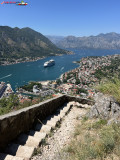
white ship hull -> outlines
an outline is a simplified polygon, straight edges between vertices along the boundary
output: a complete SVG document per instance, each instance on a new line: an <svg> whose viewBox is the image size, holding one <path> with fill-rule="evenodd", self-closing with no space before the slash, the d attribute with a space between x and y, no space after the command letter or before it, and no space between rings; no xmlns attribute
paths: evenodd
<svg viewBox="0 0 120 160"><path fill-rule="evenodd" d="M55 61L53 60L49 60L51 61L48 61L44 63L44 67L49 67L55 65Z"/></svg>

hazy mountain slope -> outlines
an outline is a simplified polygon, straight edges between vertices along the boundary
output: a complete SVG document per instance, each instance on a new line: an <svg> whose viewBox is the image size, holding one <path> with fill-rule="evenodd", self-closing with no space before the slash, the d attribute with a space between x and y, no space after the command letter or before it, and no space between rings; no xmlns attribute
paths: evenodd
<svg viewBox="0 0 120 160"><path fill-rule="evenodd" d="M11 28L7 26L0 26L0 58L15 58L28 57L39 57L53 55L62 54L66 54L67 52L67 51L60 49L54 45L51 41L40 33L37 32L29 28L21 28L23 29L15 28Z"/></svg>
<svg viewBox="0 0 120 160"><path fill-rule="evenodd" d="M88 48L103 49L120 49L120 34L119 34L112 32L113 33L102 34L96 35L98 36L81 37L70 36L66 37L62 40L57 43L56 45L61 48Z"/></svg>
<svg viewBox="0 0 120 160"><path fill-rule="evenodd" d="M65 36L54 36L46 35L46 36L49 40L55 44L56 44L65 38L63 37Z"/></svg>

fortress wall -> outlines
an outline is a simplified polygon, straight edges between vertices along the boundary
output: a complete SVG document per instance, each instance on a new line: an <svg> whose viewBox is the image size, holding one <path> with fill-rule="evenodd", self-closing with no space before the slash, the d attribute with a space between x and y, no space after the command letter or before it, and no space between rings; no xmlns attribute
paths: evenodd
<svg viewBox="0 0 120 160"><path fill-rule="evenodd" d="M48 116L54 113L59 107L63 106L64 103L71 101L77 101L85 104L86 103L90 104L91 103L89 100L83 99L78 98L65 95L64 95L45 101L35 105L21 109L20 110L9 113L2 116L0 116L0 149L3 149L6 145L17 137L20 133L24 133L30 130L38 121L38 119L41 120L45 119Z"/></svg>
<svg viewBox="0 0 120 160"><path fill-rule="evenodd" d="M8 114L6 114L2 116L0 116L0 148L4 148L6 145L7 144L14 139L21 133L29 131L29 128L30 130L37 121L38 123L38 119L41 120L45 119L48 116L54 113L57 109L58 108L63 105L66 101L66 96L59 96L61 97L54 98L43 102L32 106L21 109L17 111L12 112Z"/></svg>

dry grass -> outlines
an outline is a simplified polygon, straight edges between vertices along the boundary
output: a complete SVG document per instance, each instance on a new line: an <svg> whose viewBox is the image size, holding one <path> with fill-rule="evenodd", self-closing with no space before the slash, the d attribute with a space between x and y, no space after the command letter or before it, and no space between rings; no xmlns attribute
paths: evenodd
<svg viewBox="0 0 120 160"><path fill-rule="evenodd" d="M106 120L101 120L101 119L96 121L94 120L90 120L82 121L82 123L77 125L75 130L74 135L70 143L67 148L65 148L63 152L67 152L69 156L66 157L66 160L92 160L90 159L97 160L117 160L118 157L120 157L120 129L119 125L115 124L111 124L110 126L106 126L107 122Z"/></svg>
<svg viewBox="0 0 120 160"><path fill-rule="evenodd" d="M97 86L96 89L105 94L112 95L120 104L120 80L117 78L113 78L112 81L108 80L108 81L104 83L99 83L101 84Z"/></svg>

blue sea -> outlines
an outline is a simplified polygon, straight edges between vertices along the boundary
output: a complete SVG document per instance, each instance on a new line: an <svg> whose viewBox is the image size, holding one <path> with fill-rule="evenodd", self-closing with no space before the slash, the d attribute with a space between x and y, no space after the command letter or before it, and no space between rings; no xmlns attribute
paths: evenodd
<svg viewBox="0 0 120 160"><path fill-rule="evenodd" d="M60 77L61 73L62 75L63 73L78 67L79 65L75 63L73 63L73 61L77 61L81 59L82 57L91 56L102 56L116 54L120 54L120 50L107 50L89 49L78 49L80 50L75 49L77 50L72 50L76 54L68 55L56 56L48 57L44 59L33 62L28 62L16 64L5 66L0 66L0 81L3 81L11 84L14 91L17 87L27 84L30 81L37 81L54 80ZM43 66L44 62L49 61L47 60L54 59L56 64L55 65L48 68L44 68Z"/></svg>

